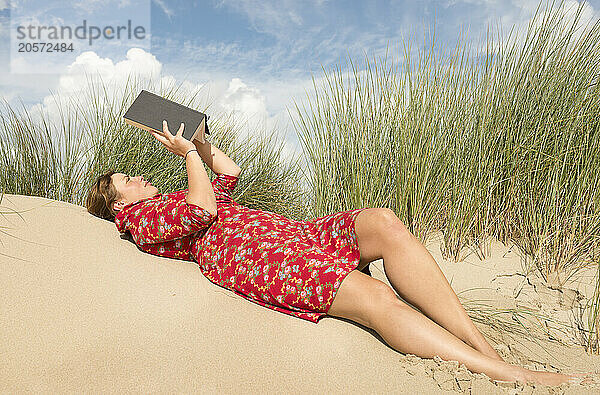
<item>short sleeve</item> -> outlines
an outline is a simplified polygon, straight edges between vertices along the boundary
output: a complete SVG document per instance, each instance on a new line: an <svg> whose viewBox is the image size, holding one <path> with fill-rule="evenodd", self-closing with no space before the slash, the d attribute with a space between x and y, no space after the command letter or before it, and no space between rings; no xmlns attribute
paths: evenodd
<svg viewBox="0 0 600 395"><path fill-rule="evenodd" d="M129 231L137 245L153 244L182 238L209 227L217 217L213 215L207 210L199 206L186 202L184 193L178 193L172 196L165 195L160 199L152 199L146 200L125 209L115 217L115 223L120 232Z"/></svg>
<svg viewBox="0 0 600 395"><path fill-rule="evenodd" d="M231 195L237 184L239 177L237 176L226 174L217 174L216 178L212 182L213 189L215 193L216 197L222 199L231 203L235 203L233 200Z"/></svg>

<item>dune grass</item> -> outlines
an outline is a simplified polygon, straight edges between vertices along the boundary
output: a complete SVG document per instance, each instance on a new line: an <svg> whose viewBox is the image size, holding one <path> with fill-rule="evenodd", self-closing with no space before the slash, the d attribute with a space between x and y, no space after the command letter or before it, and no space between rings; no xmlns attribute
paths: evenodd
<svg viewBox="0 0 600 395"><path fill-rule="evenodd" d="M531 24L523 41L509 39L498 43L489 36L479 52L461 42L450 56L435 51L435 38L414 56L410 44L403 43L403 59L396 61L388 56L365 58L362 70L351 58L344 74L341 67L323 71L323 83L313 78L314 91L303 102L297 101L291 115L309 164L309 183L315 208L323 213L353 207L390 207L412 231L424 244L431 232L442 231L444 239L442 251L445 258L460 261L473 248L482 259L488 255L488 240L492 235L506 244L515 243L526 258L527 270L537 270L551 287L561 287L582 268L599 263L598 244L600 236L600 98L600 22L577 29L584 3L580 3L574 19L567 22L564 13L547 5L543 11L540 3L535 18L540 24ZM597 350L598 336L597 293L588 333L594 334L592 349Z"/></svg>

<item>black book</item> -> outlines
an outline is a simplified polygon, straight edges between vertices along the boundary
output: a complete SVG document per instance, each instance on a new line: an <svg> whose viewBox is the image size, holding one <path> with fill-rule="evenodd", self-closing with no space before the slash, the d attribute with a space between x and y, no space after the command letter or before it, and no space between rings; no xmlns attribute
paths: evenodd
<svg viewBox="0 0 600 395"><path fill-rule="evenodd" d="M126 123L131 125L148 131L151 129L162 132L163 128L163 120L166 120L169 130L172 134L176 134L182 122L184 123L183 137L192 142L203 129L206 135L210 135L207 123L209 117L205 114L152 93L145 90L142 90L123 116Z"/></svg>

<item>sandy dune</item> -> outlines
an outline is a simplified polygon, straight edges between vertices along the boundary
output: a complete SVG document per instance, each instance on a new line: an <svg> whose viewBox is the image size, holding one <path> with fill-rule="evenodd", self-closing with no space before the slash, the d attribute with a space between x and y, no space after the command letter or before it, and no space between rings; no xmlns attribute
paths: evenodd
<svg viewBox="0 0 600 395"><path fill-rule="evenodd" d="M552 388L493 384L485 376L472 374L457 364L402 355L386 345L374 331L349 321L327 317L316 324L260 307L206 280L195 263L143 254L133 243L120 238L115 225L92 216L82 207L43 198L5 194L2 200L0 268L0 392L33 391L182 392L355 393L432 393L463 392L480 394L501 393L599 393L600 385L577 385ZM481 262L474 254L459 264L448 263L440 257L438 241L427 245L457 292L479 287L462 295L475 301L485 299L495 307L531 306L567 322L590 288L585 281L572 283L570 291L549 290L533 277L522 276L519 254L498 242L492 245L492 257ZM507 360L539 369L573 371L600 371L600 357L587 355L560 324L549 324L548 335L531 329L530 341L498 328L477 324ZM386 281L381 260L370 264L373 276Z"/></svg>

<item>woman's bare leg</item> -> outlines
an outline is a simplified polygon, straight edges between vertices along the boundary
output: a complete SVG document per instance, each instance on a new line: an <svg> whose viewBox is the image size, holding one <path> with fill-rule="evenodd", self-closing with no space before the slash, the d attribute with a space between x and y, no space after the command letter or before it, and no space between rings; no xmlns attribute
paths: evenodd
<svg viewBox="0 0 600 395"><path fill-rule="evenodd" d="M451 333L401 301L396 301L386 308L380 308L378 316L373 322L373 327L391 347L402 352L414 354L421 357L432 358L437 355L444 360L454 360L464 364L472 372L483 373L495 380L507 381L536 382L548 385L557 385L572 380L573 376L547 372L535 372L516 366L486 355L469 346Z"/></svg>
<svg viewBox="0 0 600 395"><path fill-rule="evenodd" d="M384 269L387 277L393 287L402 298L416 307L427 316L475 349L494 359L503 360L474 325L460 301L433 257L423 245L415 236L409 232L401 236L389 237L387 245L383 252Z"/></svg>
<svg viewBox="0 0 600 395"><path fill-rule="evenodd" d="M488 356L474 349L434 322L398 299L392 289L384 283L354 270L343 281L328 312L329 315L351 319L375 330L391 348L404 353L409 353L426 358L432 358L437 355L444 360L454 360L464 364L471 371L485 374L495 380L509 381L534 382L550 385L557 385L565 382L578 380L577 376L572 376L555 373L531 371Z"/></svg>
<svg viewBox="0 0 600 395"><path fill-rule="evenodd" d="M395 291L405 300L416 307L428 317L473 348L494 359L503 360L482 335L473 323L433 257L418 239L408 231L391 209L373 208L362 211L356 218L355 228L362 261L383 258L385 274Z"/></svg>

